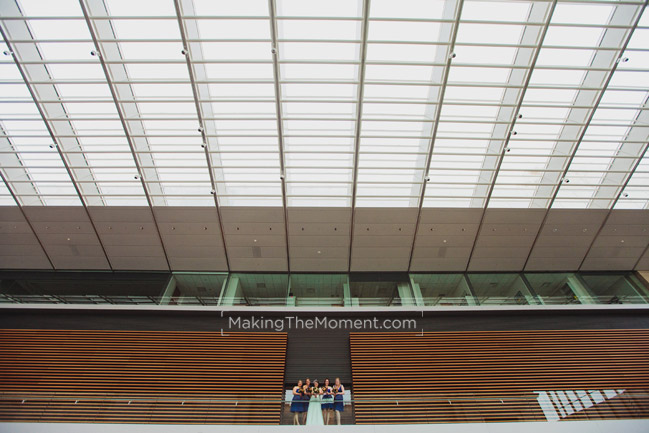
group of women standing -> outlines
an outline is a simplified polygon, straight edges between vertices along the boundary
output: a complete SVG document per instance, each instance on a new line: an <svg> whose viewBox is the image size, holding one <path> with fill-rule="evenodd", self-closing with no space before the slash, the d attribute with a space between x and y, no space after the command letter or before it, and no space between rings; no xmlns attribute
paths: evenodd
<svg viewBox="0 0 649 433"><path fill-rule="evenodd" d="M312 382L308 377L305 381L299 380L296 386L293 387L293 397L290 410L294 415L294 425L300 425L300 414L302 414L302 423L308 425L328 425L332 414L335 412L336 424L341 425L341 414L344 410L343 396L345 392L344 386L340 383L340 379L336 378L333 386L330 385L329 379L325 379L322 387L317 379Z"/></svg>

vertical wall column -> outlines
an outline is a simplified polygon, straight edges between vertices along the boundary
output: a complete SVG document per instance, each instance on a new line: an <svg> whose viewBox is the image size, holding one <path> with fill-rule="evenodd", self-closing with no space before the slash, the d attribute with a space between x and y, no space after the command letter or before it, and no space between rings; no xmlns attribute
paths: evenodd
<svg viewBox="0 0 649 433"><path fill-rule="evenodd" d="M169 305L177 286L177 281L173 274L170 278L166 287L161 294L159 302L160 305Z"/></svg>
<svg viewBox="0 0 649 433"><path fill-rule="evenodd" d="M415 297L413 288L412 288L411 284L407 283L398 283L397 288L401 301L401 305L406 306L413 306L418 305Z"/></svg>
<svg viewBox="0 0 649 433"><path fill-rule="evenodd" d="M571 274L567 279L567 283L575 295L579 300L583 304L589 304L598 303L596 296L589 289L576 274Z"/></svg>
<svg viewBox="0 0 649 433"><path fill-rule="evenodd" d="M417 306L425 306L425 302L422 294L420 285L413 280L412 275L412 274L409 275L410 279L410 286L411 286L414 299L416 307Z"/></svg>
<svg viewBox="0 0 649 433"><path fill-rule="evenodd" d="M220 306L233 306L236 298L243 297L243 294L239 277L237 276L231 276L226 282L225 288L221 293L218 304Z"/></svg>

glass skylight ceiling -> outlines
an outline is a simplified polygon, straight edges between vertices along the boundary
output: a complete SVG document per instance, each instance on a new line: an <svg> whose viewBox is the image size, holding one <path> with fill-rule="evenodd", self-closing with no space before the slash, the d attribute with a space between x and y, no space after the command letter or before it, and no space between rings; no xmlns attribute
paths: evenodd
<svg viewBox="0 0 649 433"><path fill-rule="evenodd" d="M649 208L649 17L643 1L328 0L156 1L108 0L3 0L0 11L5 55L0 58L0 158L3 182L0 186L0 205L25 204L29 205L85 205L228 206L306 206L592 208Z"/></svg>

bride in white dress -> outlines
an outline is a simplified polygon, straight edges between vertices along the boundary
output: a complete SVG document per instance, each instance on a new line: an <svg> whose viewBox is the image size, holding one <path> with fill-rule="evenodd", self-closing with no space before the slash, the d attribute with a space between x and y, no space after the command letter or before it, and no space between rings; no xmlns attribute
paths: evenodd
<svg viewBox="0 0 649 433"><path fill-rule="evenodd" d="M311 390L311 394L310 401L308 407L308 412L307 416L306 425L324 425L322 410L322 391L317 380L313 380L313 387Z"/></svg>

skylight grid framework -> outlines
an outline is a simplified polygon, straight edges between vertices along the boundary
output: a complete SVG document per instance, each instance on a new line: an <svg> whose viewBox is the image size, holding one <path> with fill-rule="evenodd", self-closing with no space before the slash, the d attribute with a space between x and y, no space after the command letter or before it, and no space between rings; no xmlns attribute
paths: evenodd
<svg viewBox="0 0 649 433"><path fill-rule="evenodd" d="M559 19L549 23L550 39L543 42L540 62L513 61L508 54L534 50L537 42L509 36L522 28L532 33L547 24L541 15L525 16L526 7L547 8L552 1L509 2L467 1L457 42L430 30L453 26L455 17L435 8L447 2L370 2L366 39L361 36L364 19L357 1L318 6L315 2L277 1L277 38L280 96L275 96L268 2L250 2L250 8L198 0L180 17L189 30L184 44L189 45L195 80L189 76L174 3L130 7L130 2L105 0L106 13L90 13L94 28L112 28L96 36L109 71L140 165L138 171L121 128L104 78L96 73L100 61L91 55L93 41L86 29L76 1L59 1L59 10L37 7L33 0L18 0L23 10L2 9L2 28L26 27L27 32L7 35L21 59L57 139L84 200L91 205L146 204L145 187L154 205L211 205L210 189L216 191L220 205L282 205L281 158L285 163L286 206L486 207L508 207L579 207L600 208L615 207L638 208L647 207L648 166L639 157L645 143L646 84L647 21L641 21L624 55L631 60L620 64L608 88L601 80L622 48L618 35L633 32L633 19L621 12L642 9L645 1L558 1ZM8 180L23 191L19 199L37 204L61 203L61 197L46 200L24 171L55 170L35 158L40 148L20 148L21 154L4 145L0 153ZM494 133L508 127L510 119L498 114L512 111L518 105L492 95L523 92L527 95L508 153L501 159L502 136L488 144ZM426 96L440 92L442 82L415 70L444 70L446 59L436 55L452 49L456 52L443 105ZM5 123L29 125L37 116L24 110L30 100L23 96L3 98L3 105L22 108L2 116ZM17 128L4 134L9 143L40 140L45 129ZM568 120L571 128L586 130L577 150L574 133L549 139L532 131L564 129ZM433 159L427 167L425 142L437 127ZM426 170L432 170L433 185L428 185L423 204L419 202ZM571 154L563 148L577 151L564 184L558 182ZM529 85L496 77L533 74ZM277 120L280 115L284 143L283 158L279 153ZM20 76L0 80L0 89L21 84ZM54 184L71 186L70 181L51 174ZM585 96L604 92L598 105ZM576 115L596 109L593 121ZM359 127L357 159L354 146L356 123ZM469 32L492 25L497 32ZM202 123L196 114L196 103L203 109ZM561 98L568 93L585 95L576 99ZM439 125L428 114L440 111ZM358 70L364 65L368 72L362 81ZM360 87L365 94L359 104L355 101ZM9 66L13 59L4 57L0 67ZM597 131L620 130L615 137ZM199 145L206 140L209 160ZM360 57L361 46L368 50L365 60ZM162 76L146 72L174 71ZM358 177L351 174L358 162ZM197 130L203 122L204 138Z"/></svg>
<svg viewBox="0 0 649 433"><path fill-rule="evenodd" d="M195 84L198 89L196 103L200 104L203 115L204 139L207 140L216 192L220 206L262 205L269 206L283 206L280 174L279 133L277 127L276 97L274 93L274 83L271 33L271 18L267 1L255 1L244 4L234 4L196 0L192 2L183 2L182 19L188 32L187 39L191 54L191 63L195 72ZM197 18L211 15L211 21ZM256 19L246 19L252 13Z"/></svg>
<svg viewBox="0 0 649 433"><path fill-rule="evenodd" d="M150 35L162 33L177 36L177 42L169 44L152 44L96 43L98 54L114 99L124 100L116 104L138 171L136 178L148 181L142 184L151 205L209 205L212 200L208 193L212 188L205 158L184 151L202 143L197 116L192 104L173 102L148 104L139 102L140 96L157 96L160 91L177 96L193 98L192 86L159 84L155 86L136 84L115 85L112 78L125 79L129 77L150 78L189 77L186 66L178 68L161 65L141 65L130 62L130 58L154 55L163 59L183 58L183 47L177 23L151 21ZM128 35L139 36L140 23L135 19L131 22L117 23L110 21L94 21L93 17L115 14L123 10L134 10L131 6L121 1L90 0L85 3L84 12L93 38ZM138 120L142 113L171 118L164 120ZM158 149L173 150L177 153L157 154ZM174 12L173 5L166 4L165 13ZM181 120L165 114L184 114ZM192 183L178 183L179 180L192 180ZM118 61L113 64L107 63L114 59ZM175 137L183 133L184 137Z"/></svg>
<svg viewBox="0 0 649 433"><path fill-rule="evenodd" d="M567 34L560 25L563 21L578 19L593 24L599 24L608 28L569 31L574 41L592 45L596 40L601 47L618 47L618 51L604 50L573 50L569 57L562 51L559 58L554 50L542 47L537 65L558 64L556 71L535 69L530 84L554 85L554 89L546 89L546 95L540 95L536 92L527 92L520 110L527 122L517 124L516 131L518 135L510 140L511 151L504 159L503 166L520 168L518 173L500 174L495 180L493 207L529 207L536 208L561 207L562 201L556 201L560 186L571 181L565 175L581 146L588 146L584 140L601 140L600 136L586 136L597 108L619 63L622 52L628 43L644 7L636 5L591 5L589 13L574 19L575 5L559 4L552 21L556 26L548 31L547 40L555 43ZM563 108L528 108L527 103L545 100L549 97L554 101L564 101L567 105ZM520 188L519 182L526 178L538 183L535 187ZM545 158L529 158L524 154L530 150L547 154ZM562 89L562 85L582 85L584 89L572 90ZM531 168L538 170L531 176L524 173ZM620 24L630 24L630 29L619 28ZM532 145L527 142L530 138L538 140ZM570 70L558 68L572 65ZM571 203L568 207L581 207Z"/></svg>
<svg viewBox="0 0 649 433"><path fill-rule="evenodd" d="M418 206L430 153L432 149L439 122L439 114L444 94L463 1L430 1L423 10L418 10L416 3L410 2L396 9L387 2L375 3L370 11L370 19L387 17L393 14L403 20L418 17L452 19L451 23L413 23L394 21L371 21L367 38L375 40L386 39L384 35L391 33L399 35L400 45L376 44L368 47L366 66L368 79L395 81L394 76L415 76L429 85L409 86L407 82L401 85L365 83L362 125L360 137L362 169L360 179L371 183L361 193L361 205L371 206L406 207ZM402 95L403 100L411 105L389 103L398 99L397 95ZM433 43L429 45L416 44L421 41ZM396 119L385 113L396 113ZM445 42L443 46L433 45L438 42ZM433 59L434 63L427 63L426 58ZM377 181L384 182L374 187Z"/></svg>
<svg viewBox="0 0 649 433"><path fill-rule="evenodd" d="M362 90L362 53L366 48L362 34L365 24L363 11L367 2L361 0L328 2L316 5L312 2L302 2L291 0L278 0L276 5L278 76L281 101L284 152L286 161L287 197L289 206L327 206L346 207L353 206L356 120L361 108L357 97ZM309 16L305 22L286 18L298 15ZM326 19L337 15L340 19Z"/></svg>
<svg viewBox="0 0 649 433"><path fill-rule="evenodd" d="M132 158L123 140L123 135L116 111L110 104L103 104L98 100L108 94L108 88L100 66L96 64L77 68L59 67L47 62L62 58L83 59L91 56L92 44L77 44L76 39L91 37L82 21L75 21L68 43L62 46L48 44L20 43L14 47L18 63L24 59L28 64L22 65L27 85L32 87L36 104L42 108L43 118L55 141L60 145L55 148L61 153L61 160L70 166L73 179L79 184L84 200L88 205L118 205L127 202L138 205L145 204L143 191L133 177L137 172L134 167ZM30 22L4 22L8 36L22 35L23 40L30 36L46 38L57 31L56 22L41 22L35 26ZM104 78L104 83L90 86L70 86L62 83L67 77L84 75L96 78ZM106 158L101 153L89 154L83 152L88 149L99 150L120 150L111 157L112 164L119 167L111 170L105 170ZM72 103L68 99L82 97L87 102L83 105ZM88 110L96 111L97 120L86 120ZM47 79L56 80L57 84L32 84L31 80L42 83ZM18 10L19 4L7 2L7 8ZM115 180L122 181L131 179L130 184L115 184ZM29 103L23 99L18 102L19 107ZM94 137L87 137L87 131L94 131ZM130 198L124 198L123 193L134 195ZM78 4L75 11L82 17ZM31 141L33 137L16 138ZM36 64L34 59L39 59L43 64Z"/></svg>

